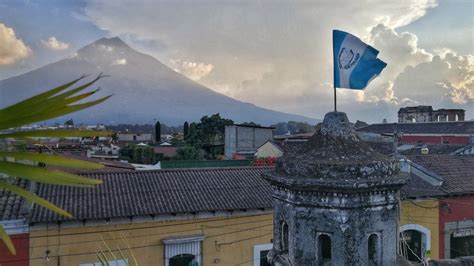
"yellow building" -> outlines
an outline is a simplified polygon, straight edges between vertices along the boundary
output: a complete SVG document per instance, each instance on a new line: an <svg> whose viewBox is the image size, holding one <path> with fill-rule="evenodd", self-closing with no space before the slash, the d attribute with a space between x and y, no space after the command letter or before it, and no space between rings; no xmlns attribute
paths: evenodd
<svg viewBox="0 0 474 266"><path fill-rule="evenodd" d="M97 255L101 250L111 250L115 257L106 252L109 260L117 262L113 266L122 266L120 250L133 266L133 253L141 265L186 265L194 260L199 265L238 265L257 266L269 265L266 261L266 253L271 249L273 227L271 187L261 177L262 172L272 169L267 167L240 167L234 168L183 169L148 171L96 172L86 174L91 177L102 179L104 184L95 188L84 188L38 185L36 193L74 214L76 218L69 220L35 205L30 213L30 265L62 265L95 266L100 265ZM412 174L410 183L402 190L404 200L401 204L400 231L406 244L400 246L410 260L439 258L439 210L438 201L430 197L441 193L437 188Z"/></svg>
<svg viewBox="0 0 474 266"><path fill-rule="evenodd" d="M242 167L241 168L197 169L88 173L90 177L102 179L104 184L95 188L83 188L39 185L37 193L74 214L74 219L66 220L62 217L37 206L33 207L30 218L30 265L61 265L94 266L99 265L98 252L110 249L115 256L105 253L114 266L124 265L120 251L122 251L129 262L134 266L131 254L135 255L141 265L163 265L167 266L180 265L265 265L266 253L270 250L273 226L271 188L260 176L268 168Z"/></svg>
<svg viewBox="0 0 474 266"><path fill-rule="evenodd" d="M30 236L30 265L70 265L91 266L99 262L97 254L101 249L106 252L107 248L101 239L104 239L119 261L122 259L118 250L117 244L133 266L133 261L128 249L129 244L140 265L178 265L173 263L193 257L203 265L260 265L260 258L265 259L266 252L271 248L272 228L272 214L262 214L241 213L233 215L210 218L182 220L178 221L142 221L123 224L91 225L69 227L61 225L49 226L47 231L44 226L32 226ZM114 260L107 251L106 253L110 260ZM46 256L50 257L48 263Z"/></svg>
<svg viewBox="0 0 474 266"><path fill-rule="evenodd" d="M400 232L404 233L405 240L418 243L413 245L412 249L420 258L427 259L439 259L439 202L436 200L426 200L419 199L415 200L407 200L403 201L401 207L400 228Z"/></svg>

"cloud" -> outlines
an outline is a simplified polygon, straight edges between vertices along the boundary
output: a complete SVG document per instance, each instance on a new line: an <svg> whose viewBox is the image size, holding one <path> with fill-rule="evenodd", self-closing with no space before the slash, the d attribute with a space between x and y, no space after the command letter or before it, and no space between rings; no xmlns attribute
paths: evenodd
<svg viewBox="0 0 474 266"><path fill-rule="evenodd" d="M117 59L112 62L111 65L125 65L127 64L127 60L124 58L120 58L122 59Z"/></svg>
<svg viewBox="0 0 474 266"><path fill-rule="evenodd" d="M13 29L8 27L4 24L0 23L0 65L4 65L13 64L17 62L30 56L32 53L31 49L23 43L23 41L17 38L15 33Z"/></svg>
<svg viewBox="0 0 474 266"><path fill-rule="evenodd" d="M210 74L214 67L212 64L206 64L201 62L197 62L183 61L179 59L172 59L171 62L174 66L174 70L179 73L181 73L189 78L193 80L198 81L202 78Z"/></svg>
<svg viewBox="0 0 474 266"><path fill-rule="evenodd" d="M54 51L58 51L65 50L69 48L70 44L58 40L54 37L51 37L47 40L41 40L42 45L46 48Z"/></svg>
<svg viewBox="0 0 474 266"><path fill-rule="evenodd" d="M419 64L414 67L408 67L394 80L394 88L397 97L404 97L415 100L421 104L432 104L440 107L445 106L463 106L467 107L474 103L474 65L469 56L458 56L452 53L448 53L443 57L435 55L431 61Z"/></svg>
<svg viewBox="0 0 474 266"><path fill-rule="evenodd" d="M338 101L342 109L361 119L380 122L384 117L396 119L396 110L402 106L433 101L432 105L456 104L474 111L468 104L472 95L470 84L469 55L449 57L454 52L441 50L431 53L419 46L417 37L414 33L398 31L400 27L412 23L426 14L427 10L436 7L436 1L429 0L382 1L375 3L371 0L351 1L318 1L312 4L294 1L280 2L271 5L258 1L232 3L220 2L205 5L191 2L161 2L139 1L130 6L111 1L88 0L83 15L100 28L107 31L110 35L133 36L132 46L143 46L140 40L152 41L161 45L153 55L172 68L216 91L238 99L278 110L298 113L321 118L325 112L332 110L332 49L331 30L340 29L353 33L380 50L379 57L389 64L378 78L373 81L365 91L338 90ZM430 75L416 76L431 68ZM445 64L437 64L438 55ZM406 87L413 78L412 86ZM448 63L452 68L445 68ZM119 19L127 16L127 20Z"/></svg>

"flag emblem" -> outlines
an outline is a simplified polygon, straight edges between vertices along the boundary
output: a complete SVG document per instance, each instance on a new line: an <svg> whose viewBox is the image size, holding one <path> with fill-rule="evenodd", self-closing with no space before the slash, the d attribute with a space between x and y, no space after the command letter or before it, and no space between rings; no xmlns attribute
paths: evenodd
<svg viewBox="0 0 474 266"><path fill-rule="evenodd" d="M352 50L346 51L349 49L347 49L344 47L343 47L340 52L339 57L339 69L348 69L352 67L356 64L359 59L360 55L359 53L355 54Z"/></svg>
<svg viewBox="0 0 474 266"><path fill-rule="evenodd" d="M337 30L333 30L333 51L334 73L334 88L344 88L361 90L365 88L372 79L379 75L386 66L386 63L377 58L379 51L363 42L358 38L349 33Z"/></svg>

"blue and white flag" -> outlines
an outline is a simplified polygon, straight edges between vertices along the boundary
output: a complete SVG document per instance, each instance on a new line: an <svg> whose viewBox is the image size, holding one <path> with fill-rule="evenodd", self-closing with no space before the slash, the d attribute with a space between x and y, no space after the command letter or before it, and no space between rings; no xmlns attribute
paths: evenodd
<svg viewBox="0 0 474 266"><path fill-rule="evenodd" d="M371 80L381 73L387 64L381 60L377 58L379 51L363 42L358 38L346 32L337 30L333 30L333 47L334 69L334 84L335 88L344 88L361 90L365 88Z"/></svg>

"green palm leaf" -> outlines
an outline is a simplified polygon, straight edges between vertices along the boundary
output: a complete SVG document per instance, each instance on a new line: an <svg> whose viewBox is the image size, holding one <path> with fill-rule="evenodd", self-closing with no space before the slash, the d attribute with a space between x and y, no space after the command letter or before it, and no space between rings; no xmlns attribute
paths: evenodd
<svg viewBox="0 0 474 266"><path fill-rule="evenodd" d="M0 237L7 248L13 255L16 255L16 250L13 243L11 239L7 233L1 225L0 226Z"/></svg>
<svg viewBox="0 0 474 266"><path fill-rule="evenodd" d="M0 134L0 139L11 138L16 138L21 139L25 138L44 137L54 137L58 138L71 137L103 137L112 135L112 133L108 131L104 131L82 130L34 130L32 131L18 131L11 133Z"/></svg>
<svg viewBox="0 0 474 266"><path fill-rule="evenodd" d="M101 180L89 178L68 173L56 170L50 170L46 169L18 163L7 162L5 161L0 161L0 172L13 177L20 177L31 181L35 181L43 183L59 185L87 186L91 186L101 184L102 182Z"/></svg>
<svg viewBox="0 0 474 266"><path fill-rule="evenodd" d="M10 191L24 198L28 201L37 204L46 208L52 211L69 218L72 218L72 215L68 212L60 208L46 200L24 189L23 189L11 184L3 182L0 182L0 188L2 188Z"/></svg>
<svg viewBox="0 0 474 266"><path fill-rule="evenodd" d="M83 103L78 102L95 94L99 89L75 95L89 87L104 76L100 74L93 80L75 88L68 90L71 86L86 77L84 76L37 95L29 98L0 110L0 130L12 128L61 116L82 110L101 103L108 99L111 95ZM24 161L41 162L55 166L89 169L96 169L102 167L101 165L53 155L1 151L0 156L4 160L0 162L0 173L12 177L18 177L30 180L49 184L83 186L94 186L102 183L102 181L59 171L51 170L13 162L8 162L6 158L12 158L16 161ZM86 137L109 136L110 132L99 131L61 130L46 130L44 131L16 131L8 133L0 133L0 139L11 138L19 139L37 137L72 137L77 136ZM28 191L0 180L0 187L15 193L29 201L49 209L66 217L72 217L72 215L44 199ZM11 252L15 255L15 249L10 238L4 229L0 227L0 237ZM107 265L109 260L103 254Z"/></svg>
<svg viewBox="0 0 474 266"><path fill-rule="evenodd" d="M91 169L100 169L104 167L103 165L97 163L91 162L55 155L38 153L20 152L4 152L0 151L0 157L9 158L13 158L17 161L22 160L32 161L37 163L40 162L44 163L48 165L64 167L70 168Z"/></svg>

